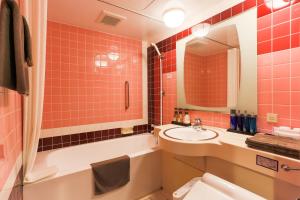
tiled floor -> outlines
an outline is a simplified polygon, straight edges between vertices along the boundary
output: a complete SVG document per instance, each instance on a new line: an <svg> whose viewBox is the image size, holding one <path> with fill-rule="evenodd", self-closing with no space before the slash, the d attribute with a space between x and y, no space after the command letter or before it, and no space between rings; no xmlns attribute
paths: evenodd
<svg viewBox="0 0 300 200"><path fill-rule="evenodd" d="M158 191L156 192L155 192L147 196L140 199L138 200L172 200L172 198L168 195L162 191Z"/></svg>

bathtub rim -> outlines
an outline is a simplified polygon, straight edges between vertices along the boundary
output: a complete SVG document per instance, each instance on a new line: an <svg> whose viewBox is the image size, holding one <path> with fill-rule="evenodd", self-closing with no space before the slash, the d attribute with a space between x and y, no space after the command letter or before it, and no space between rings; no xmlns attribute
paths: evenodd
<svg viewBox="0 0 300 200"><path fill-rule="evenodd" d="M119 154L112 157L110 159L118 157L122 155L127 155L131 158L130 159L144 155L155 152L160 150L159 146L154 141L155 141L155 137L153 134L149 133L142 133L144 134L132 135L132 136L116 138L89 143L79 145L71 146L63 148L46 151L38 152L37 156L41 156L43 157L38 159L44 163L48 155L52 153L67 150L65 149L69 150L73 148L84 148L85 146L89 146L97 144L104 143L115 142L119 140L131 138L136 137L143 137L147 136L149 137L154 136L152 137L155 145L154 147L149 147L139 151L134 152L127 154ZM76 170L61 170L59 171L54 175L46 177L35 182L29 183L25 183L25 185L39 183L52 180L58 178L65 176L72 175L76 173L85 171L86 170L91 170L91 168L90 164L85 165L85 163L83 168L83 165L80 167L77 166ZM38 171L39 168L37 168L33 170L33 172ZM35 163L34 167L37 167L38 163ZM99 162L102 161L101 159Z"/></svg>

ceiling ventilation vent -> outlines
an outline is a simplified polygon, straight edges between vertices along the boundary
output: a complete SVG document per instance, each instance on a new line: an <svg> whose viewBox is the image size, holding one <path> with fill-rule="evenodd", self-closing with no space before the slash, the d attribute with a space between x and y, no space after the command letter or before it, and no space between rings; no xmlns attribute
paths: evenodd
<svg viewBox="0 0 300 200"><path fill-rule="evenodd" d="M103 10L105 11L102 11L98 18L96 20L97 23L99 23L111 26L117 26L121 21L126 19L126 17L120 15L107 11Z"/></svg>

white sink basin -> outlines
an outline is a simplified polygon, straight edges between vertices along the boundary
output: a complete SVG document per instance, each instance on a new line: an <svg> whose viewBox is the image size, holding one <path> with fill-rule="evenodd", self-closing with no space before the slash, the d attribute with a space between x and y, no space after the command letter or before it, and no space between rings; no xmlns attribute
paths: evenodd
<svg viewBox="0 0 300 200"><path fill-rule="evenodd" d="M218 133L215 132L211 130L205 129L196 129L189 127L178 127L176 128L172 128L165 131L164 134L165 135L168 137L179 140L190 141L199 141L212 139L218 136Z"/></svg>

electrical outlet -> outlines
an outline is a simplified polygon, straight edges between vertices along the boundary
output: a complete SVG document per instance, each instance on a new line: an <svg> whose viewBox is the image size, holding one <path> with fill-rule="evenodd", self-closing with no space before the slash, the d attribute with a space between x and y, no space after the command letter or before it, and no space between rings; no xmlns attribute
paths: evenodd
<svg viewBox="0 0 300 200"><path fill-rule="evenodd" d="M278 121L278 114L271 113L267 113L267 122L272 123L277 123Z"/></svg>
<svg viewBox="0 0 300 200"><path fill-rule="evenodd" d="M125 135L127 134L131 134L135 131L133 131L133 127L127 127L125 128L121 128L121 134Z"/></svg>

